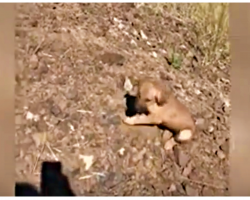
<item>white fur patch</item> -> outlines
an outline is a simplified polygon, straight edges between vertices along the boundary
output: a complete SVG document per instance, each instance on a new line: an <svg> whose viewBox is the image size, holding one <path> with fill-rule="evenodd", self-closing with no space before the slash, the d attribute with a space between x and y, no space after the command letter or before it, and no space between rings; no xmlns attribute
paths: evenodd
<svg viewBox="0 0 250 200"><path fill-rule="evenodd" d="M182 141L186 141L191 139L192 135L193 135L191 130L182 130L179 134L178 139Z"/></svg>

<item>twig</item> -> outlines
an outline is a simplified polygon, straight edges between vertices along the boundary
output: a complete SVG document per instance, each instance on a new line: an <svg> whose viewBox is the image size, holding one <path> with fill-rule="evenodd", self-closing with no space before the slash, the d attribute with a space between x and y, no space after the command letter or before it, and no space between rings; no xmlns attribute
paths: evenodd
<svg viewBox="0 0 250 200"><path fill-rule="evenodd" d="M41 151L40 151L35 163L35 165L34 165L32 173L34 173L34 172L36 169L38 163L43 152L45 148L45 141L41 149Z"/></svg>
<svg viewBox="0 0 250 200"><path fill-rule="evenodd" d="M33 55L37 53L37 52L40 48L45 40L45 38L43 38L39 44L38 44L36 48L32 54Z"/></svg>
<svg viewBox="0 0 250 200"><path fill-rule="evenodd" d="M51 148L49 144L47 142L46 145L49 150L56 161L58 161L59 160L54 153Z"/></svg>
<svg viewBox="0 0 250 200"><path fill-rule="evenodd" d="M206 183L208 182L194 180L181 176L182 179L188 181L192 182L196 184L205 186L217 189L225 189L225 187L217 186L210 183Z"/></svg>
<svg viewBox="0 0 250 200"><path fill-rule="evenodd" d="M70 51L71 51L71 48L67 49L60 57L59 60L60 62L62 58Z"/></svg>

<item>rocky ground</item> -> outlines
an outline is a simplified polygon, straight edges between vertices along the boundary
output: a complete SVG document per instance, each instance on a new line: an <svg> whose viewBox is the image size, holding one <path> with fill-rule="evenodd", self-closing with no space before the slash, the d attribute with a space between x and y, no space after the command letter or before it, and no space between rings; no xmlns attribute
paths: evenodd
<svg viewBox="0 0 250 200"><path fill-rule="evenodd" d="M229 55L220 55L217 61L208 66L203 63L207 55L202 49L202 41L198 41L194 31L195 23L170 14L166 12L156 13L147 6L138 4L40 4L18 4L16 26L16 105L16 180L39 184L40 163L45 160L61 160L64 166L64 172L69 178L73 189L77 195L138 195L142 196L151 195L185 195L189 196L228 195L229 159L229 122L230 104L229 100L230 82ZM146 75L168 81L179 99L190 108L198 124L198 131L193 141L187 144L176 146L173 151L167 152L164 148L164 135L156 127L128 127L121 122L121 116L124 111L124 81L127 76L133 83L138 77Z"/></svg>

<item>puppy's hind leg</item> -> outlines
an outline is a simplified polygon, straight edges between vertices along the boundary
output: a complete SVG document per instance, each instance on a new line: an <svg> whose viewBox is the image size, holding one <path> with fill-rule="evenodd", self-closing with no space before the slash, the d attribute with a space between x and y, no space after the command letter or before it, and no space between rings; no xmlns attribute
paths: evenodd
<svg viewBox="0 0 250 200"><path fill-rule="evenodd" d="M152 115L138 114L132 117L127 117L122 121L126 124L133 125L156 125L160 124L160 122L157 117L156 117Z"/></svg>

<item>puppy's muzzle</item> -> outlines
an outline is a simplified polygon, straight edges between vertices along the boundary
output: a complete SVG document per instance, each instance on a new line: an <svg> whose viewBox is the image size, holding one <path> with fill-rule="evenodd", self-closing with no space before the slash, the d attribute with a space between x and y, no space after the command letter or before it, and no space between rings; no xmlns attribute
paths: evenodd
<svg viewBox="0 0 250 200"><path fill-rule="evenodd" d="M149 112L145 103L146 102L141 101L137 96L135 102L135 107L136 111L140 114L148 114L148 112Z"/></svg>

